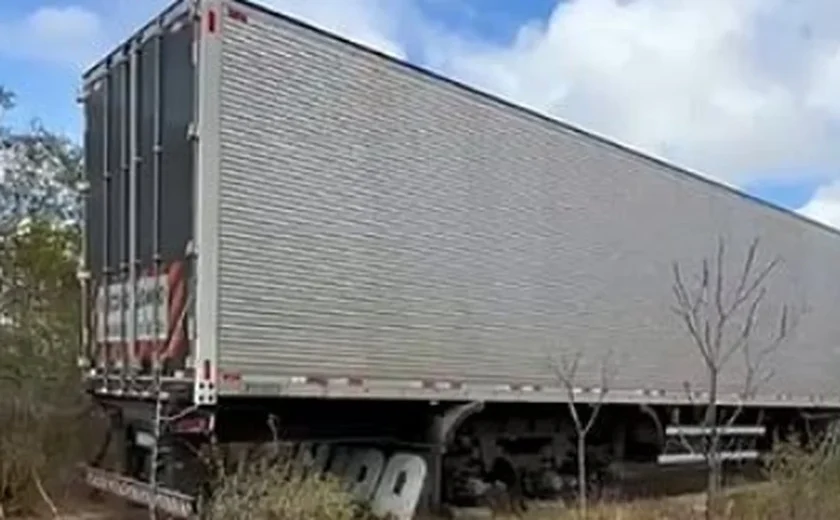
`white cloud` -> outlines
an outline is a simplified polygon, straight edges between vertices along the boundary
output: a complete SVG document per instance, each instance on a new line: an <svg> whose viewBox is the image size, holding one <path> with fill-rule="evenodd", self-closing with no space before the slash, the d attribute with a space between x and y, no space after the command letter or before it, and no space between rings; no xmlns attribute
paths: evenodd
<svg viewBox="0 0 840 520"><path fill-rule="evenodd" d="M259 3L276 9L291 16L359 43L404 60L406 56L399 33L403 21L408 14L411 5L405 2L400 3L384 0L259 0Z"/></svg>
<svg viewBox="0 0 840 520"><path fill-rule="evenodd" d="M429 55L436 67L496 93L728 181L740 183L782 173L800 175L840 164L840 151L834 126L840 111L837 93L840 86L840 40L837 32L829 33L824 20L829 0L794 3L784 0L630 0L579 0L558 4L548 21L528 24L508 45L495 45L451 35L438 38ZM840 17L833 28L840 28Z"/></svg>
<svg viewBox="0 0 840 520"><path fill-rule="evenodd" d="M21 58L41 60L62 64L79 65L92 58L101 47L106 35L106 30L100 15L84 7L71 5L62 7L44 6L37 9L21 20L0 20L0 53Z"/></svg>
<svg viewBox="0 0 840 520"><path fill-rule="evenodd" d="M840 228L840 179L827 184L819 188L812 197L810 201L797 210L802 214L817 221L836 228Z"/></svg>
<svg viewBox="0 0 840 520"><path fill-rule="evenodd" d="M110 47L139 27L168 2L161 0L147 0L140 6L129 0L95 0L84 5L71 5L59 7L42 6L20 19L0 20L0 53L19 58L32 59L83 68L107 52ZM269 6L320 27L399 58L404 58L405 54L398 40L398 22L406 18L409 4L390 2L385 0L256 0L261 4Z"/></svg>
<svg viewBox="0 0 840 520"><path fill-rule="evenodd" d="M814 80L809 99L809 106L817 110L822 110L832 117L840 119L840 42L833 47L822 52L814 59Z"/></svg>

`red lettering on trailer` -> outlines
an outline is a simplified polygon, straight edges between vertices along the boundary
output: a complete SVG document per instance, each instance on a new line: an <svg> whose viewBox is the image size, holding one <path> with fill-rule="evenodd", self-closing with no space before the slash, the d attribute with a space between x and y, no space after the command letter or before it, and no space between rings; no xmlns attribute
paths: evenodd
<svg viewBox="0 0 840 520"><path fill-rule="evenodd" d="M248 17L244 12L237 9L233 7L228 7L228 16L233 20L244 23L248 23Z"/></svg>
<svg viewBox="0 0 840 520"><path fill-rule="evenodd" d="M162 360L178 359L186 354L189 348L189 341L186 330L187 294L186 268L183 261L176 261L157 271L153 268L145 270L138 278L135 288L137 299L137 339L133 346L129 340L130 332L127 327L129 320L129 300L131 292L130 282L125 278L101 283L97 292L96 309L92 316L92 327L95 332L100 350L99 356L102 362L113 363L119 360L123 355L127 355L129 363L151 359L157 350Z"/></svg>

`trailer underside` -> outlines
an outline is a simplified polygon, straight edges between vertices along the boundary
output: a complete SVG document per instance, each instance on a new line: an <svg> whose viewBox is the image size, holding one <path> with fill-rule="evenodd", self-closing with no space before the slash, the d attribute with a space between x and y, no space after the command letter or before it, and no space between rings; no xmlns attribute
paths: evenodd
<svg viewBox="0 0 840 520"><path fill-rule="evenodd" d="M294 448L294 458L302 464L343 477L359 499L374 502L380 510L400 514L418 509L438 510L443 506L486 506L500 493L526 506L530 501L565 499L577 490L577 433L567 403L521 405L501 403L310 399L227 399L210 408L172 402L166 406L167 419L158 439L154 438L155 402L113 398L99 401L112 417L110 440L119 457L107 463L95 461L87 468L86 481L92 486L147 506L156 489L160 508L182 517L211 492L205 455L211 447L221 448L230 461L276 442ZM601 407L595 426L586 438L587 481L593 492L624 496L687 491L704 462L700 440L704 439L703 406L681 407L606 404ZM753 467L777 440L793 433L806 437L822 431L828 419L810 419L802 410L791 408L763 409L747 408L720 438L724 443L720 455L729 466ZM156 443L158 474L152 487L150 469ZM579 412L583 418L592 407L579 404Z"/></svg>

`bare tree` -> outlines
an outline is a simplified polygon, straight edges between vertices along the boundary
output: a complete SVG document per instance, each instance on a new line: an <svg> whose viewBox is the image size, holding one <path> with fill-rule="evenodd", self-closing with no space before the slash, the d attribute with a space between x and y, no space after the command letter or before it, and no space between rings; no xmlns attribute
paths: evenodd
<svg viewBox="0 0 840 520"><path fill-rule="evenodd" d="M611 351L602 359L600 370L600 388L591 390L597 392L597 397L587 402L589 412L583 418L578 401L578 395L581 390L578 386L579 368L584 353L579 351L571 357L563 357L557 362L552 361L552 367L558 380L567 392L567 402L569 410L575 429L577 446L578 497L580 510L585 518L587 510L587 482L586 457L587 437L595 424L605 398L608 392L612 377L611 360Z"/></svg>
<svg viewBox="0 0 840 520"><path fill-rule="evenodd" d="M687 279L678 262L673 263L674 312L679 317L702 358L708 387L702 427L709 430L702 443L702 451L708 471L706 504L707 518L712 516L719 502L722 480L721 440L722 430L733 425L741 414L744 402L755 397L758 388L773 376L773 371L764 366L767 359L790 335L795 321L789 305L781 304L777 322L772 328L761 328L768 337L756 338L758 320L769 316L761 311L766 301L768 280L782 262L778 256L763 264L757 260L759 242L757 238L750 244L742 266L731 282L726 279L726 250L723 239L719 237L715 257L702 259L699 275L692 282ZM737 355L743 358L743 381L736 406L725 414L720 411L721 375ZM685 382L686 390L691 398L690 384Z"/></svg>

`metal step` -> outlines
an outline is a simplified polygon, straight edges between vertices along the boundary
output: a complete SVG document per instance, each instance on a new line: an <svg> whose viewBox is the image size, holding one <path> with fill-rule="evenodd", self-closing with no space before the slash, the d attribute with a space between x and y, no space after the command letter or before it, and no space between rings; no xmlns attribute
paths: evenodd
<svg viewBox="0 0 840 520"><path fill-rule="evenodd" d="M666 436L700 436L712 434L715 430L713 427L668 425L666 428ZM767 429L763 426L721 426L716 429L720 435L729 435L733 436L737 435L750 436L763 436Z"/></svg>
<svg viewBox="0 0 840 520"><path fill-rule="evenodd" d="M672 454L660 454L657 458L657 462L662 465L679 464L689 464L705 462L705 455L701 453L674 453ZM717 455L721 461L744 460L757 460L760 456L759 452L755 450L744 450L740 451L727 451L721 452Z"/></svg>

